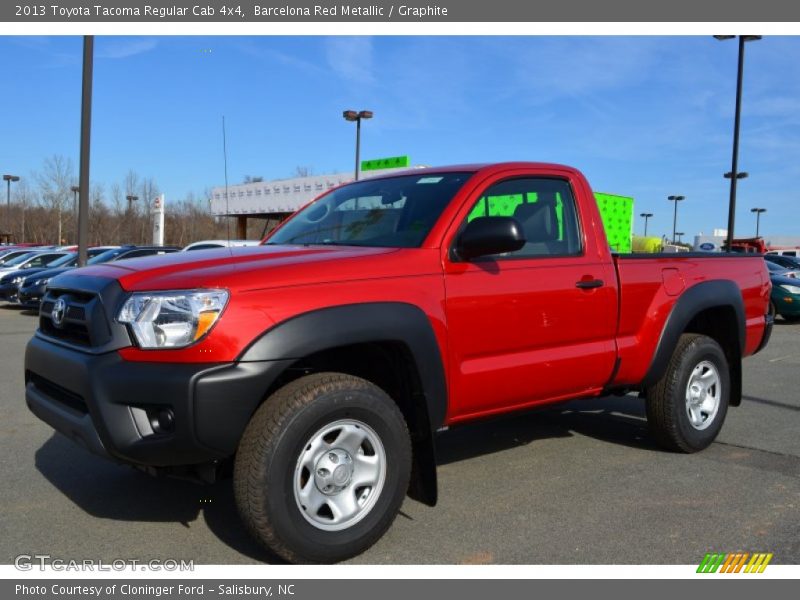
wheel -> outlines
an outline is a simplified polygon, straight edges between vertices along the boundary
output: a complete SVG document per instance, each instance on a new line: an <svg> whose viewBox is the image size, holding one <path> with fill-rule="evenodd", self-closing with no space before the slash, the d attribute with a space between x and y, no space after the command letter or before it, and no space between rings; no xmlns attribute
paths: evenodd
<svg viewBox="0 0 800 600"><path fill-rule="evenodd" d="M712 443L721 429L728 408L730 389L729 367L725 355L717 342L707 336L696 334L682 334L664 375L656 385L647 390L647 420L652 433L660 445L671 450L689 453L704 449Z"/></svg>
<svg viewBox="0 0 800 600"><path fill-rule="evenodd" d="M292 562L337 562L359 554L375 543L392 524L407 491L411 467L411 443L405 420L394 401L382 390L368 381L353 376L335 373L318 373L291 382L268 398L256 412L244 432L234 464L234 490L237 507L246 526L258 541L278 555Z"/></svg>

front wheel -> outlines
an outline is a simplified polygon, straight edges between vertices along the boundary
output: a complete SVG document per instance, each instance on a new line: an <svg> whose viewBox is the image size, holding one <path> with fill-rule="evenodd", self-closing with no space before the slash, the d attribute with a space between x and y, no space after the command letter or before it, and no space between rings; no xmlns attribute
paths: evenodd
<svg viewBox="0 0 800 600"><path fill-rule="evenodd" d="M729 403L730 385L729 366L723 351L716 341L706 336L697 334L682 334L664 375L658 383L647 391L647 417L650 430L660 445L671 450L689 453L704 449L712 443L718 434L724 421Z"/></svg>
<svg viewBox="0 0 800 600"><path fill-rule="evenodd" d="M258 409L243 435L234 465L234 491L239 512L249 530L267 548L291 562L337 562L361 553L377 541L391 525L405 496L410 476L411 450L409 435L404 418L393 400L382 390L366 380L338 373L321 373L303 377L278 390Z"/></svg>

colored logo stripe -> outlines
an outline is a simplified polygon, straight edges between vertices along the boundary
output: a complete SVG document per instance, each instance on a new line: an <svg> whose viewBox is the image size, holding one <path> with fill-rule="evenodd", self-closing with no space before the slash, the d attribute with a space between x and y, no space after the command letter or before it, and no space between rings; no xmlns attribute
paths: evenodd
<svg viewBox="0 0 800 600"><path fill-rule="evenodd" d="M707 553L704 557L697 569L696 573L737 573L741 572L748 573L763 573L769 563L773 557L773 553L756 553L752 554L739 552L740 553Z"/></svg>

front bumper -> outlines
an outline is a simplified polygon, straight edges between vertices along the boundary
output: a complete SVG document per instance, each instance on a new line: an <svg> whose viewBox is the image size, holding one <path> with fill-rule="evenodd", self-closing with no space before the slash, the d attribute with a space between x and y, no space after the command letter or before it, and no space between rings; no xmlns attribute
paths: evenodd
<svg viewBox="0 0 800 600"><path fill-rule="evenodd" d="M32 412L55 429L95 453L120 462L148 467L172 467L207 464L234 455L244 429L272 383L292 361L245 362L226 364L183 364L139 363L124 361L116 351L102 354L89 354L49 340L38 334L27 344L25 359L26 403ZM173 414L173 428L169 431L157 431L153 424L154 416L166 410Z"/></svg>
<svg viewBox="0 0 800 600"><path fill-rule="evenodd" d="M19 303L27 307L34 307L39 305L43 296L44 296L46 289L46 284L35 285L19 288L17 296Z"/></svg>
<svg viewBox="0 0 800 600"><path fill-rule="evenodd" d="M17 302L18 298L19 284L13 284L9 283L0 285L0 301L13 302Z"/></svg>

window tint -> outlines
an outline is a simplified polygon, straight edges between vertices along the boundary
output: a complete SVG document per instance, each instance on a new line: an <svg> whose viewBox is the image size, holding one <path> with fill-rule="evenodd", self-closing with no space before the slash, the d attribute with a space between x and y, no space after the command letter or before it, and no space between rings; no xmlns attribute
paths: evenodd
<svg viewBox="0 0 800 600"><path fill-rule="evenodd" d="M567 181L558 179L532 178L519 178L500 182L490 187L476 203L467 218L467 222L489 216L502 216L515 218L522 226L527 242L520 250L503 255L504 257L549 256L577 255L581 253L580 235L573 194Z"/></svg>

